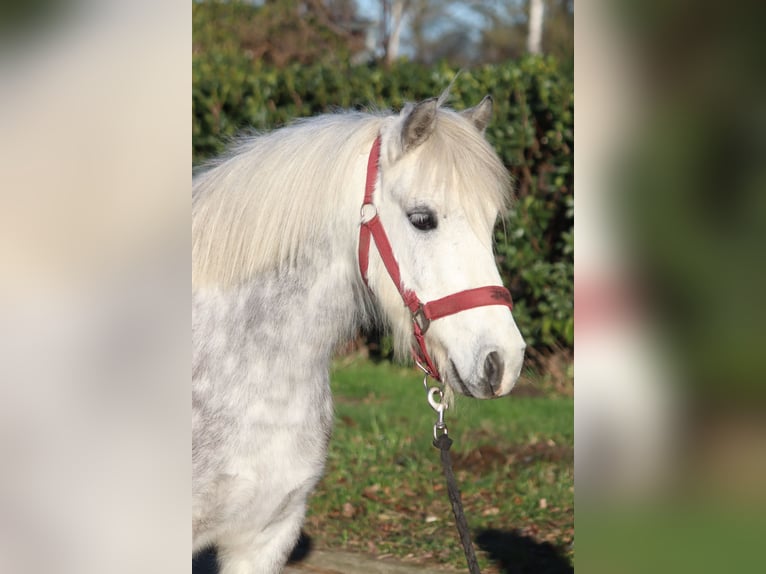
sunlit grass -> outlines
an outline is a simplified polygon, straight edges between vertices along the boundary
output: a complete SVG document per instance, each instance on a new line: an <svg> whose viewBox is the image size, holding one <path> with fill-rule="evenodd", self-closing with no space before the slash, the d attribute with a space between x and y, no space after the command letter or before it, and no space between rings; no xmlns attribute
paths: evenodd
<svg viewBox="0 0 766 574"><path fill-rule="evenodd" d="M415 370L386 363L375 364L361 359L337 363L331 376L336 408L336 423L325 476L311 502L306 530L319 547L353 550L464 568L464 557L455 531L437 451L431 443L435 415L428 405L422 383ZM477 401L459 397L454 408L447 412L448 431L455 442L452 452L468 520L474 535L486 530L515 531L543 542L549 542L569 558L573 558L573 400L569 396L513 396L495 401ZM480 559L487 573L499 571L482 552Z"/></svg>

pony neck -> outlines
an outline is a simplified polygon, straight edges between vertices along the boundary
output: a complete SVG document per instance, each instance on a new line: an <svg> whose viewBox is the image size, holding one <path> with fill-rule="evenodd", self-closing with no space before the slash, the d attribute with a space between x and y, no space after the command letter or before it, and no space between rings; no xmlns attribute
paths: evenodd
<svg viewBox="0 0 766 574"><path fill-rule="evenodd" d="M276 272L259 274L238 290L237 300L245 301L243 319L252 329L269 331L268 342L274 353L290 357L289 362L328 363L336 349L354 336L365 319L365 299L353 262L319 258L309 266L300 266ZM257 349L258 354L263 354L263 349Z"/></svg>

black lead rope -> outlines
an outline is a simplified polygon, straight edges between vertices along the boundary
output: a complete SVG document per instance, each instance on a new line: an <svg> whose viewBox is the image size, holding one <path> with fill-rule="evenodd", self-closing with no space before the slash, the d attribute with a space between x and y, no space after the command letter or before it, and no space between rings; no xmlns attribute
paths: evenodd
<svg viewBox="0 0 766 574"><path fill-rule="evenodd" d="M471 539L468 525L464 513L460 493L452 467L451 455L449 451L453 442L445 432L436 437L433 442L434 446L439 448L441 461L444 475L447 483L448 493L452 508L458 532L464 551L470 574L481 574L473 545Z"/></svg>

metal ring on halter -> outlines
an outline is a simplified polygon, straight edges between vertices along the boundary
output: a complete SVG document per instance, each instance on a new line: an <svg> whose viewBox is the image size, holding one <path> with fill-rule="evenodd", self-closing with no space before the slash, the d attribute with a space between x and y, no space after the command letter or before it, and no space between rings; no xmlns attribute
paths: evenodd
<svg viewBox="0 0 766 574"><path fill-rule="evenodd" d="M363 224L368 223L378 215L377 208L374 204L370 203L366 203L361 206L360 211L361 223Z"/></svg>
<svg viewBox="0 0 766 574"><path fill-rule="evenodd" d="M419 361L415 358L415 364L424 374L423 384L424 388L428 393L429 390L428 383L428 379L431 375L430 371Z"/></svg>

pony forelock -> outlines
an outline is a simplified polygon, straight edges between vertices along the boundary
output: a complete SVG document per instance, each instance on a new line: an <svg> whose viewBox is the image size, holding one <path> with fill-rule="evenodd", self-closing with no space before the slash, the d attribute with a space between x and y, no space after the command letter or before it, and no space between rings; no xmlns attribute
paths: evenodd
<svg viewBox="0 0 766 574"><path fill-rule="evenodd" d="M447 204L458 204L474 228L482 234L494 225L497 214L505 215L510 199L510 178L506 169L490 145L479 132L457 113L448 109L440 109L436 119L437 124L433 133L418 151L420 178L424 185L437 188L447 195L443 198ZM411 192L417 194L419 186L415 186Z"/></svg>

